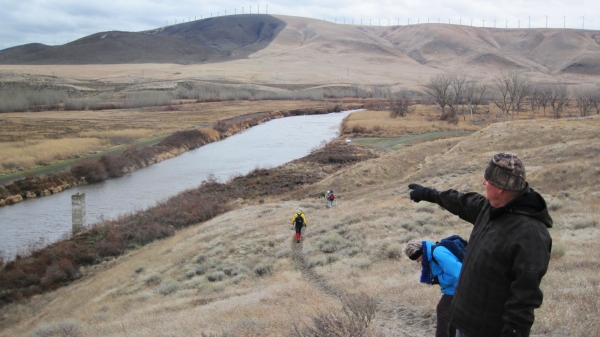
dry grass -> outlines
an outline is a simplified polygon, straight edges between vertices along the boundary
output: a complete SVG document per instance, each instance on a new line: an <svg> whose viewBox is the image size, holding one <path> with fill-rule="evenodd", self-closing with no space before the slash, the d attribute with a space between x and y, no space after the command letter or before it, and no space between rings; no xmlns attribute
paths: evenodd
<svg viewBox="0 0 600 337"><path fill-rule="evenodd" d="M6 143L0 143L0 153L2 153L2 159L0 162L0 173L7 173L19 169L25 169L40 165L47 165L54 162L71 158L82 155L93 149L101 149L111 144L107 140L98 138L89 138L71 138L55 139L29 140Z"/></svg>
<svg viewBox="0 0 600 337"><path fill-rule="evenodd" d="M65 159L82 156L90 152L105 151L112 146L124 144L132 144L138 141L171 134L175 131L196 128L207 130L215 121L228 119L243 120L257 114L298 109L321 108L335 103L319 101L245 101L202 103L195 103L191 101L182 101L174 111L166 111L161 107L155 107L139 109L123 109L99 111L57 111L10 113L0 114L0 175L18 170L27 170L39 165L46 165Z"/></svg>
<svg viewBox="0 0 600 337"><path fill-rule="evenodd" d="M87 336L121 335L140 336L151 334L158 336L210 333L218 335L271 336L290 335L293 321L304 327L320 312L340 313L340 293L363 293L377 300L377 309L373 324L386 336L426 336L433 332L435 321L435 307L440 295L439 288L418 284L420 269L414 262L398 257L398 248L411 238L436 239L452 234L469 237L470 226L439 208L414 203L409 200L406 185L410 182L420 182L436 188L452 188L482 192L481 177L484 166L494 152L504 150L514 151L524 160L532 187L542 193L549 203L560 201L563 206L550 212L556 222L552 231L554 251L549 271L542 283L545 296L544 304L537 312L532 336L591 336L600 328L598 302L600 294L597 277L599 255L597 250L600 194L595 190L600 184L598 157L600 118L496 123L467 137L432 141L394 151L339 171L291 196L264 196L264 203L240 200L237 209L204 223L182 230L172 237L149 245L119 258L85 270L83 278L69 286L4 308L2 336L26 335L44 325L74 320ZM305 230L302 244L295 244L289 218L299 205L304 208L309 226ZM337 206L329 210L320 195L330 187L337 191ZM315 196L296 200L296 195Z"/></svg>
<svg viewBox="0 0 600 337"><path fill-rule="evenodd" d="M346 133L357 133L375 137L397 137L403 135L415 134L438 131L457 130L479 130L481 126L472 124L468 122L461 121L456 125L449 124L443 121L435 120L435 117L439 115L436 109L432 106L418 105L416 111L404 117L390 118L389 111L385 110L378 111L368 110L361 111L354 113L347 118L343 132ZM364 132L354 132L357 126L363 128ZM429 121L424 115L429 115L433 118Z"/></svg>

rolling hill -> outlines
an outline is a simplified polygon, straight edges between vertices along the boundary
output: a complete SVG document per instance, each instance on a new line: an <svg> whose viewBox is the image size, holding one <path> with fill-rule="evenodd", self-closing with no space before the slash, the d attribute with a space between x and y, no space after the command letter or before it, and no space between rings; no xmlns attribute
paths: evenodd
<svg viewBox="0 0 600 337"><path fill-rule="evenodd" d="M541 76L568 74L600 76L600 32L587 30L559 29L496 29L444 24L423 24L400 26L343 25L316 19L261 14L225 16L178 24L142 32L100 32L61 46L48 46L40 44L29 44L0 51L0 64L58 65L125 64L160 63L167 64L204 64L244 59L261 60L275 66L296 61L317 64L329 63L331 67L350 68L349 63L358 63L364 67L381 65L432 73L460 68L483 77L487 73L498 70L520 69L537 73Z"/></svg>

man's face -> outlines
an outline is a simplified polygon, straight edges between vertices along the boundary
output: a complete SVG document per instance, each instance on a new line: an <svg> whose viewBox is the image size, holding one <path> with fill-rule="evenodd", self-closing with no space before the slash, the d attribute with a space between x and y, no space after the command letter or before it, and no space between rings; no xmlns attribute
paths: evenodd
<svg viewBox="0 0 600 337"><path fill-rule="evenodd" d="M418 257L415 261L419 263L421 263L423 259L423 256L422 255Z"/></svg>
<svg viewBox="0 0 600 337"><path fill-rule="evenodd" d="M498 204L502 190L496 187L493 184L489 183L484 177L483 182L484 187L485 185L486 194L485 196L493 207L499 207Z"/></svg>

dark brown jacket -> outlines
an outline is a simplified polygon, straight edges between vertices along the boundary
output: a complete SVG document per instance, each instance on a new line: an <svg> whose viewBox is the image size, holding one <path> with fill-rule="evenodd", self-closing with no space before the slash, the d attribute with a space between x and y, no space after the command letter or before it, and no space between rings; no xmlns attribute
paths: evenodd
<svg viewBox="0 0 600 337"><path fill-rule="evenodd" d="M516 198L501 208L493 209L485 197L477 193L462 193L452 190L438 192L434 190L427 194L427 201L434 202L464 220L474 225L469 241L467 250L451 309L451 324L470 337L518 336L527 337L534 321L534 310L542 305L543 295L539 285L548 268L552 241L547 228L552 228L552 220L549 214L543 197L527 186Z"/></svg>

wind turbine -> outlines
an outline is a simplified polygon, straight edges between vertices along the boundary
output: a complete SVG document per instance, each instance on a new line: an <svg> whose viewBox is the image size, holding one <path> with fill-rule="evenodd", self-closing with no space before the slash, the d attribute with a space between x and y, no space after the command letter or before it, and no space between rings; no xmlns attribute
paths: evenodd
<svg viewBox="0 0 600 337"><path fill-rule="evenodd" d="M521 21L519 18L518 23L518 28L520 28L520 21Z"/></svg>
<svg viewBox="0 0 600 337"><path fill-rule="evenodd" d="M566 28L566 16L567 15L563 16L564 23L564 27L562 28Z"/></svg>
<svg viewBox="0 0 600 337"><path fill-rule="evenodd" d="M496 28L496 19L494 19L494 28Z"/></svg>
<svg viewBox="0 0 600 337"><path fill-rule="evenodd" d="M482 27L485 27L485 21L483 18L482 23Z"/></svg>
<svg viewBox="0 0 600 337"><path fill-rule="evenodd" d="M420 19L421 18L417 17L418 22L416 23L420 24Z"/></svg>
<svg viewBox="0 0 600 337"><path fill-rule="evenodd" d="M459 17L459 25L462 25L462 18Z"/></svg>
<svg viewBox="0 0 600 337"><path fill-rule="evenodd" d="M532 16L529 16L529 19L528 28L530 28L530 17Z"/></svg>
<svg viewBox="0 0 600 337"><path fill-rule="evenodd" d="M545 15L546 19L546 28L548 28L547 24L548 22L548 15Z"/></svg>
<svg viewBox="0 0 600 337"><path fill-rule="evenodd" d="M581 16L582 18L582 31L584 28L584 24L585 16Z"/></svg>
<svg viewBox="0 0 600 337"><path fill-rule="evenodd" d="M471 19L471 28L473 25L473 19Z"/></svg>
<svg viewBox="0 0 600 337"><path fill-rule="evenodd" d="M507 28L507 24L509 20L506 20L505 27L506 28Z"/></svg>

